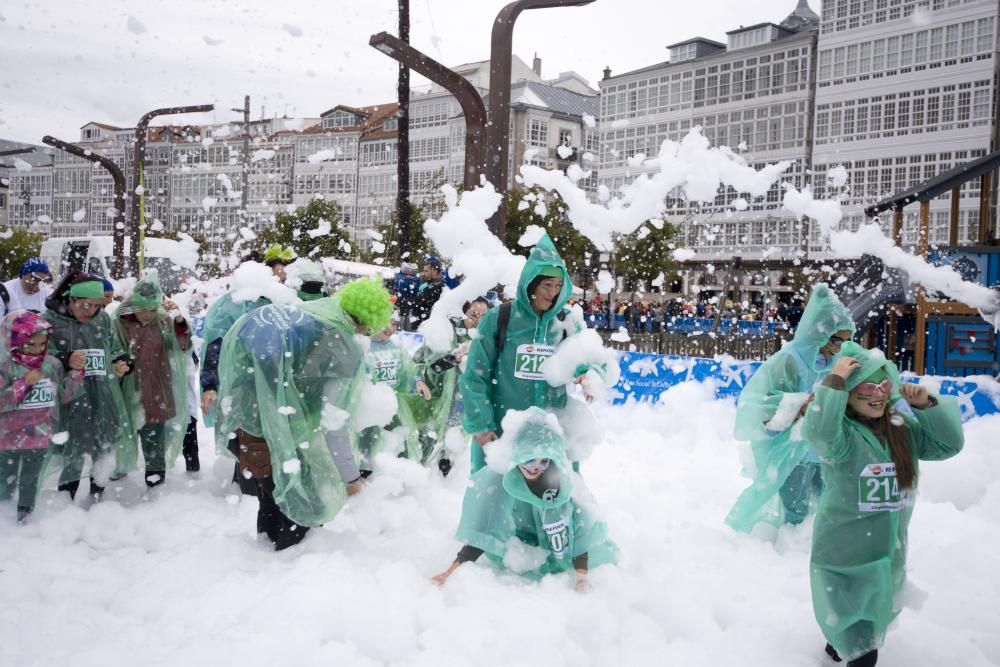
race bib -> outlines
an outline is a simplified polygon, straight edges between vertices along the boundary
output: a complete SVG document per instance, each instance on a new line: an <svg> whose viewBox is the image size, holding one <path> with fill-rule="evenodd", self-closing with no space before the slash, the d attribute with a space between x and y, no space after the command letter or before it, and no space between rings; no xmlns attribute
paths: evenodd
<svg viewBox="0 0 1000 667"><path fill-rule="evenodd" d="M396 386L398 379L398 371L399 363L397 359L388 359L386 360L376 360L374 370L373 382L377 384L384 383Z"/></svg>
<svg viewBox="0 0 1000 667"><path fill-rule="evenodd" d="M544 363L555 351L555 346L532 344L524 344L516 347L515 364L515 370L514 374L516 378L528 380L540 380L545 379L541 370Z"/></svg>
<svg viewBox="0 0 1000 667"><path fill-rule="evenodd" d="M566 549L568 545L569 534L568 527L568 520L564 518L556 522L547 524L543 524L543 529L548 537L551 550L555 558L560 559L564 557Z"/></svg>
<svg viewBox="0 0 1000 667"><path fill-rule="evenodd" d="M105 351L102 349L85 349L85 376L106 376L107 372Z"/></svg>
<svg viewBox="0 0 1000 667"><path fill-rule="evenodd" d="M908 492L900 489L896 475L896 470L894 462L867 465L861 473L859 480L859 495L858 506L860 512L898 511L908 505Z"/></svg>
<svg viewBox="0 0 1000 667"><path fill-rule="evenodd" d="M43 378L33 385L16 409L23 410L51 408L55 405L55 395L54 384L51 379Z"/></svg>

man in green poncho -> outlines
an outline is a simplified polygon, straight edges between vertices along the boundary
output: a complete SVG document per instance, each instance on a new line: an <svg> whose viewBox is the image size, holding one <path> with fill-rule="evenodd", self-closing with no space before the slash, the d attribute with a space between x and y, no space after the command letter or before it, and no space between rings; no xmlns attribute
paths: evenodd
<svg viewBox="0 0 1000 667"><path fill-rule="evenodd" d="M760 366L740 393L734 434L737 439L750 441L756 469L751 486L742 493L725 520L733 529L749 533L760 523L776 527L783 523L798 524L805 520L812 502L822 487L818 458L798 432L798 423L815 385L829 372L829 360L854 333L855 327L851 315L826 284L820 283L815 286L792 340Z"/></svg>
<svg viewBox="0 0 1000 667"><path fill-rule="evenodd" d="M472 340L472 333L477 327L489 309L489 303L483 296L463 304L463 318L451 318L452 338L448 351L436 353L425 343L414 356L419 376L430 388L431 400L424 405L417 404L416 399L411 399L414 414L423 407L421 423L420 440L423 463L436 464L445 477L452 468L451 460L443 454L447 429L462 427L463 401L457 389L459 369L467 357Z"/></svg>
<svg viewBox="0 0 1000 667"><path fill-rule="evenodd" d="M954 397L932 396L920 385L901 384L896 366L878 350L870 351L848 341L834 360L831 372L815 390L815 401L807 408L801 433L821 457L826 489L820 501L814 525L810 569L811 588L815 617L828 642L826 651L834 660L846 659L848 667L874 667L887 627L900 611L897 596L904 585L909 525L918 486L919 460L939 461L961 452L964 442L959 405Z"/></svg>
<svg viewBox="0 0 1000 667"><path fill-rule="evenodd" d="M87 457L91 459L90 480L90 494L98 500L106 482L114 471L123 472L133 468L136 458L135 433L122 397L119 380L130 371L131 358L113 333L111 319L103 309L104 287L100 278L80 272L74 272L67 275L46 302L47 311L43 315L52 326L49 341L49 352L63 363L66 369L84 369L83 392L63 407L57 431L66 433L66 442L60 443L63 465L58 488L75 499Z"/></svg>
<svg viewBox="0 0 1000 667"><path fill-rule="evenodd" d="M555 416L533 406L524 412L510 411L504 421L504 440L512 440L512 453L503 473L486 466L474 474L463 499L462 516L456 537L464 545L449 568L432 579L441 586L462 563L477 560L484 552L493 563L537 580L546 574L575 570L577 590L586 590L588 570L599 565L616 562L617 549L607 536L606 526L595 518L595 502L583 489L582 480L574 476L566 451L561 429Z"/></svg>
<svg viewBox="0 0 1000 667"><path fill-rule="evenodd" d="M215 435L222 451L230 433L237 435L241 475L255 478L259 501L258 532L267 534L278 550L300 543L309 529L334 519L348 496L362 490L362 480L350 441L351 423L365 379L362 347L355 334L385 329L393 312L388 293L377 280L361 279L344 286L333 296L297 306L272 304L243 315L224 338L220 364L220 418Z"/></svg>
<svg viewBox="0 0 1000 667"><path fill-rule="evenodd" d="M191 333L187 323L173 302L165 301L157 270L149 270L117 309L114 319L116 333L133 358L133 372L123 380L123 392L133 425L137 430L145 464L145 480L148 487L154 487L164 482L167 468L171 467L182 445L188 424L187 397L187 355L190 347Z"/></svg>
<svg viewBox="0 0 1000 667"><path fill-rule="evenodd" d="M484 466L483 448L502 434L501 422L508 410L522 410L532 407L561 409L567 405L566 386L550 386L544 378L541 367L564 340L585 330L585 324L566 307L572 288L566 266L548 235L544 233L533 249L520 276L515 300L487 312L478 328L480 334L471 344L466 368L460 379L460 389L464 405L464 424L466 432L473 434L472 455L472 473ZM581 382L589 367L580 367L576 373L576 382ZM606 371L602 368L594 368L600 375Z"/></svg>

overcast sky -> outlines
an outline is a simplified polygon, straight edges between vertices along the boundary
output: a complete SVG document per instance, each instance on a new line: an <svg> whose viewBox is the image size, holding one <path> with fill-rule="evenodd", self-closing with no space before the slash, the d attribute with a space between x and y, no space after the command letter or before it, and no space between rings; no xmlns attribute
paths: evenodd
<svg viewBox="0 0 1000 667"><path fill-rule="evenodd" d="M0 138L38 143L45 133L75 142L80 126L91 120L131 127L143 112L162 106L214 103L219 109L214 116L186 117L187 123L237 119L228 109L242 105L243 94L251 94L252 117L279 115L314 116L338 104L365 105L395 100L395 62L368 46L369 35L385 30L396 33L397 0L0 0ZM605 65L617 74L667 60L666 45L698 35L725 42L725 31L764 21L779 22L795 8L798 0L707 0L680 2L661 0L598 0L589 6L527 11L519 18L514 35L514 53L529 63L536 51L543 61L543 76L549 78L569 69L579 72L595 86ZM492 21L508 0L411 0L411 44L447 65L488 59ZM813 11L820 12L819 0L810 0Z"/></svg>

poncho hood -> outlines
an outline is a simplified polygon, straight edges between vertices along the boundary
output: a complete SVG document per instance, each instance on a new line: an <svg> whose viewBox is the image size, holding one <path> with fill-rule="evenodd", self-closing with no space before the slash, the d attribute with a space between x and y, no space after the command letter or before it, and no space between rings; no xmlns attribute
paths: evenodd
<svg viewBox="0 0 1000 667"><path fill-rule="evenodd" d="M816 359L820 349L829 342L830 337L839 331L848 330L853 335L857 329L850 313L826 283L818 283L814 287L790 345L796 353L809 369L816 370Z"/></svg>
<svg viewBox="0 0 1000 667"><path fill-rule="evenodd" d="M511 496L541 509L550 509L559 507L570 501L573 491L572 469L565 451L565 442L555 415L533 406L517 416L524 420L514 433L505 432L505 437L513 438L513 449L510 468L503 476L503 487ZM532 492L517 465L539 458L547 458L551 461L550 468L541 476L545 481L557 483L555 494L544 493L542 498Z"/></svg>
<svg viewBox="0 0 1000 667"><path fill-rule="evenodd" d="M516 305L519 309L532 317L537 317L531 305L532 301L528 292L528 287L532 281L540 275L549 275L553 272L545 269L549 267L554 267L560 275L563 283L561 292L553 304L541 317L541 321L548 321L557 314L568 301L572 292L572 287L569 274L565 263L547 234L543 234L532 250L518 281Z"/></svg>

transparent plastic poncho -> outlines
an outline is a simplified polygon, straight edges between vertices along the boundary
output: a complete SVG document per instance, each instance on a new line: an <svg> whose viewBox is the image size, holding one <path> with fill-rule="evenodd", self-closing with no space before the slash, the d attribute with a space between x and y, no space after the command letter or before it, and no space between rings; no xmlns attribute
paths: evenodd
<svg viewBox="0 0 1000 667"><path fill-rule="evenodd" d="M453 332L452 343L447 351L435 352L426 344L417 350L414 356L414 361L417 365L419 374L430 390L432 400L424 401L419 397L401 397L401 401L408 403L418 429L428 435L428 439L436 441L435 449L439 449L444 440L447 429L451 426L461 426L461 414L455 414L454 408L456 404L459 370L457 366L451 366L443 370L435 370L434 365L452 354L457 347L471 341L471 337L462 319L452 320ZM431 451L422 451L422 457L425 461L430 457Z"/></svg>
<svg viewBox="0 0 1000 667"><path fill-rule="evenodd" d="M77 396L82 390L83 376L78 373L65 372L57 357L47 354L38 369L41 377L31 386L23 379L32 369L16 360L20 348L12 345L12 324L24 311L13 311L0 319L0 456L11 462L9 468L1 466L7 474L0 474L0 499L13 498L19 487L24 488L15 473L17 461L11 453L37 451L45 455L37 471L38 482L31 498L17 496L18 506L33 507L42 488L49 465L59 449L52 439L61 440L58 431L63 404ZM20 475L29 474L22 467Z"/></svg>
<svg viewBox="0 0 1000 667"><path fill-rule="evenodd" d="M361 382L365 382L362 349L355 339L354 325L335 296L300 305L267 305L242 316L224 338L220 363L220 419L216 429L217 449L226 453L225 444L238 429L266 440L272 461L275 501L286 516L300 525L318 526L333 519L346 501L346 488L326 444L327 431L345 437L360 394Z"/></svg>
<svg viewBox="0 0 1000 667"><path fill-rule="evenodd" d="M43 315L51 324L48 349L66 368L72 352L82 350L87 355L83 391L61 409L58 431L65 433L53 452L60 456L60 485L90 476L103 486L114 473L123 474L135 468L138 452L136 433L122 395L121 384L114 372L113 362L128 355L118 336L114 333L111 318L103 309L86 322L79 321L70 314L65 300L49 300L49 309ZM84 474L85 462L89 457L91 464L89 472Z"/></svg>
<svg viewBox="0 0 1000 667"><path fill-rule="evenodd" d="M487 466L474 473L463 500L461 521L455 537L463 544L482 549L492 562L531 579L537 579L547 574L573 569L573 558L587 553L589 568L617 561L617 548L608 537L606 525L597 516L595 503L579 477L573 473L558 426L553 424L555 417L538 408L529 408L517 432L504 434L504 440L513 440L510 467L502 474ZM557 471L558 487L555 493L545 492L541 498L529 489L516 464L546 457Z"/></svg>
<svg viewBox="0 0 1000 667"><path fill-rule="evenodd" d="M873 353L852 342L844 344L840 354L858 359L862 366L850 376L843 391L822 385L816 388L816 398L803 420L802 433L822 457L823 477L827 487L820 500L814 524L810 571L814 615L824 635L844 660L850 660L880 647L887 627L900 611L898 596L904 584L909 524L917 491L900 489L886 464L893 462L887 444L875 436L870 429L846 414L849 391L881 368L886 370L893 385L889 406L899 405L899 377L897 367L878 352ZM944 460L960 452L964 442L960 410L955 397L938 397L938 405L924 409L899 409L894 417L906 426L914 462Z"/></svg>
<svg viewBox="0 0 1000 667"><path fill-rule="evenodd" d="M791 422L778 429L771 421L784 401L796 401L796 394L803 400L828 371L830 364L823 366L817 364L820 348L827 344L831 336L840 331L855 331L855 325L849 312L826 284L820 283L813 290L792 340L760 366L742 391L738 400L734 435L737 440L750 441L755 470L745 472L753 479L751 486L742 493L726 518L726 523L737 530L750 533L758 523L780 527L783 521L783 509L778 493L793 471L809 453L809 447L799 434L799 425Z"/></svg>
<svg viewBox="0 0 1000 667"><path fill-rule="evenodd" d="M164 452L166 468L170 469L180 452L190 417L187 396L187 371L189 350L179 340L173 319L162 306L163 296L157 271L149 270L114 313L114 327L120 342L134 360L132 372L121 380L122 392L134 428L138 431L148 425L159 424L160 450ZM142 326L135 317L136 312L149 310L155 305L155 319L148 325ZM152 366L146 368L142 362L150 352L156 358Z"/></svg>
<svg viewBox="0 0 1000 667"><path fill-rule="evenodd" d="M383 341L371 340L368 350L365 354L364 365L368 378L373 384L384 384L392 388L397 400L397 413L391 424L384 426L373 426L352 433L353 444L360 455L363 469L374 470L375 457L380 453L401 447L400 454L419 463L421 459L417 423L423 417L426 403L422 397L414 393L414 389L417 367L407 351L392 338Z"/></svg>
<svg viewBox="0 0 1000 667"><path fill-rule="evenodd" d="M214 341L225 337L237 320L247 313L270 303L269 299L262 297L252 300L234 301L232 293L226 293L212 304L206 313L202 333L203 343L200 355L202 362L206 359L208 346ZM218 403L202 418L208 427L214 427L218 413Z"/></svg>

